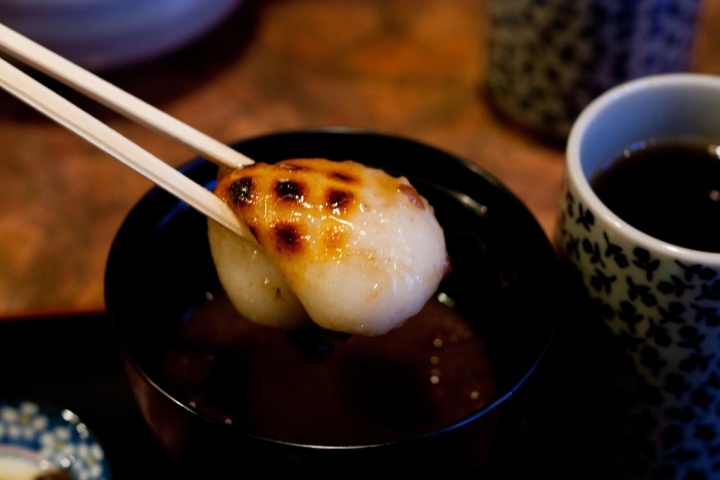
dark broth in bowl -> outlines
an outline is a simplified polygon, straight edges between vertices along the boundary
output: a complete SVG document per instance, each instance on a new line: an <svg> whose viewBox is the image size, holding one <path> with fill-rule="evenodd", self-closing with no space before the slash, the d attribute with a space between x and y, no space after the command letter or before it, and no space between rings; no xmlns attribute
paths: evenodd
<svg viewBox="0 0 720 480"><path fill-rule="evenodd" d="M370 338L357 335L336 343L333 353L321 360L312 359L290 346L284 331L251 324L236 312L222 291L199 307L180 328L164 362L163 379L169 392L200 412L259 436L299 443L321 445L352 445L380 443L430 431L452 423L476 411L495 397L497 389L484 343L461 315L435 299L429 301L420 313L386 335Z"/></svg>

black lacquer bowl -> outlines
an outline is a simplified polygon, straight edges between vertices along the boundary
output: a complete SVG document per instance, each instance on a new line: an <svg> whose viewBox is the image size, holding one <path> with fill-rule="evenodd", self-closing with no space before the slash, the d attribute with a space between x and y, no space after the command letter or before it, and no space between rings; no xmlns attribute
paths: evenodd
<svg viewBox="0 0 720 480"><path fill-rule="evenodd" d="M555 254L543 231L526 208L494 179L474 165L431 147L402 138L346 129L329 129L272 134L239 142L233 146L256 161L273 162L290 158L351 159L407 178L433 206L445 233L454 271L440 286L486 341L500 392L493 401L470 415L440 429L421 435L380 444L333 447L289 443L250 435L240 429L208 417L168 393L159 374L164 351L183 318L219 286L208 247L205 218L165 192L154 189L142 199L125 220L113 244L107 266L105 285L106 304L132 386L146 421L167 452L193 468L233 475L249 468L278 473L311 473L315 476L389 475L432 471L462 471L475 468L491 455L496 432L517 420L518 400L548 347L558 318L559 286ZM199 183L213 186L218 168L200 158L184 167L184 172Z"/></svg>

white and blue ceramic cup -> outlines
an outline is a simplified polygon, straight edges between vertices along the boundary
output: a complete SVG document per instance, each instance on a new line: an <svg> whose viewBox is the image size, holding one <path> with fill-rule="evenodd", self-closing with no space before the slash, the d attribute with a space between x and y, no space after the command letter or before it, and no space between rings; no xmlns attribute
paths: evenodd
<svg viewBox="0 0 720 480"><path fill-rule="evenodd" d="M720 146L720 78L706 75L671 74L649 77L624 84L605 93L584 110L572 128L567 148L567 163L556 240L560 252L579 272L583 284L619 350L624 371L612 373L621 377L623 392L633 400L624 406L622 459L629 477L720 479L720 253L696 251L670 244L647 235L622 220L605 206L592 190L589 181L602 163L618 156L631 145L650 140L690 140ZM720 224L719 219L707 219Z"/></svg>

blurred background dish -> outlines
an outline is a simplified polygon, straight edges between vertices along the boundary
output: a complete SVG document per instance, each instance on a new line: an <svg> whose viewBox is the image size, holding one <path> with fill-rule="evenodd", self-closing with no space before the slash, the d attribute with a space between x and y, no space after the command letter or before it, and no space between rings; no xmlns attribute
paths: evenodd
<svg viewBox="0 0 720 480"><path fill-rule="evenodd" d="M112 477L103 449L84 423L71 411L29 401L0 401L0 470L4 478L34 478L41 473L49 474L57 472L57 478L93 480L107 480Z"/></svg>
<svg viewBox="0 0 720 480"><path fill-rule="evenodd" d="M241 0L7 0L0 0L0 22L14 29L53 51L89 69L100 70L116 68L156 58L188 44L219 24L243 1Z"/></svg>

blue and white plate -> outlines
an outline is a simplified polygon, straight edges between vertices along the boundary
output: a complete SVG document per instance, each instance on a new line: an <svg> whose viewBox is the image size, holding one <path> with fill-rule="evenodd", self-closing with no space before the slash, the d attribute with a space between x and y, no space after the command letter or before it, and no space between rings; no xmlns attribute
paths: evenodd
<svg viewBox="0 0 720 480"><path fill-rule="evenodd" d="M8 401L0 401L0 477L15 475L9 478L33 478L41 473L56 470L65 470L73 480L110 480L111 474L103 449L86 426L75 414L68 410L63 410L29 401L12 402Z"/></svg>

